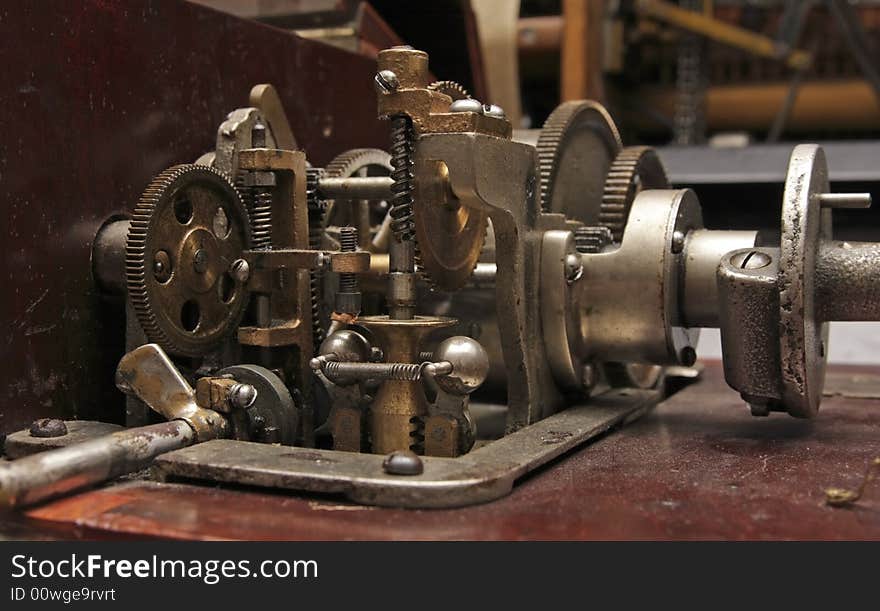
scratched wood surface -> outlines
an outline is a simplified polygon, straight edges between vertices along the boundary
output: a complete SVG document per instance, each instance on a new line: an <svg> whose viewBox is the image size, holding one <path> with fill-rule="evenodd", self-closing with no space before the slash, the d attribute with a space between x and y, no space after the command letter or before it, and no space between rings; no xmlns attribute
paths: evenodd
<svg viewBox="0 0 880 611"><path fill-rule="evenodd" d="M206 487L135 482L95 490L39 507L13 519L21 538L27 527L40 536L102 538L252 539L334 540L350 539L880 539L880 486L869 489L865 498L850 509L834 509L824 504L825 487L857 487L868 461L880 454L880 400L848 398L876 385L877 370L837 370L830 382L837 395L827 398L816 421L800 421L779 414L766 419L751 418L735 393L725 386L719 364L709 364L701 382L675 395L650 415L554 463L518 484L509 497L481 506L451 510L412 511L363 507L333 499Z"/></svg>

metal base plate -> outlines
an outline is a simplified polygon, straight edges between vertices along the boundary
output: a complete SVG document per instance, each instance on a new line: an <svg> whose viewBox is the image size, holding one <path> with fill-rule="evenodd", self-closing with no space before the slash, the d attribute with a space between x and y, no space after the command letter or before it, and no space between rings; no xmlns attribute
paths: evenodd
<svg viewBox="0 0 880 611"><path fill-rule="evenodd" d="M340 494L357 503L390 507L429 508L457 507L487 502L508 495L517 479L581 444L606 432L614 427L638 418L662 399L660 391L620 389L609 391L590 400L589 404L574 406L486 445L460 458L424 457L424 473L416 476L387 475L382 468L383 456L225 440L216 440L168 453L157 458L154 464L155 476L161 480L207 481L297 491Z"/></svg>

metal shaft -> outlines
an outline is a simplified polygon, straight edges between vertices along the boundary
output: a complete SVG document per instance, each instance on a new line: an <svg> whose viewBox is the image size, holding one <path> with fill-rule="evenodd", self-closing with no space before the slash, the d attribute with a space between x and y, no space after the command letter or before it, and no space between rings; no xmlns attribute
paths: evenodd
<svg viewBox="0 0 880 611"><path fill-rule="evenodd" d="M379 363L339 362L329 361L324 364L322 371L331 380L338 378L354 378L364 380L368 379L379 380L393 380L415 382L420 380L424 372L429 372L435 375L444 375L452 372L451 364L447 362L429 363Z"/></svg>
<svg viewBox="0 0 880 611"><path fill-rule="evenodd" d="M880 243L828 241L822 243L817 258L815 283L817 315L821 321L880 321Z"/></svg>
<svg viewBox="0 0 880 611"><path fill-rule="evenodd" d="M115 478L147 467L156 456L191 445L195 440L195 434L191 426L181 419L163 423L129 429L66 447L43 452L13 461L0 464L0 506L13 507L26 506Z"/></svg>
<svg viewBox="0 0 880 611"><path fill-rule="evenodd" d="M318 182L318 191L321 197L325 199L387 201L393 198L392 187L394 180L389 176L377 176L373 177L347 177L343 178L327 177L320 178Z"/></svg>

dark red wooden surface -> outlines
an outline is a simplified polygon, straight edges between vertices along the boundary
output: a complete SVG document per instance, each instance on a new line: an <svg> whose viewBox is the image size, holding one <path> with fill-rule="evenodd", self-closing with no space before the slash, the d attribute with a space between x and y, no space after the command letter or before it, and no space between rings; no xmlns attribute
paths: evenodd
<svg viewBox="0 0 880 611"><path fill-rule="evenodd" d="M123 312L121 303L100 297L93 288L90 259L91 241L106 218L129 210L152 177L171 164L192 161L213 146L216 130L228 111L247 104L248 92L255 83L270 82L278 88L297 138L313 163L322 165L340 151L359 146L387 146L387 126L376 120L373 61L281 30L231 17L181 0L48 0L40 2L4 2L0 8L0 169L2 320L5 333L0 345L0 434L11 432L44 415L122 421L123 400L112 384L116 362L123 353Z"/></svg>
<svg viewBox="0 0 880 611"><path fill-rule="evenodd" d="M880 400L828 398L815 422L800 421L780 414L763 420L751 417L735 393L725 386L718 364L708 366L704 380L671 398L650 415L552 464L518 484L510 496L487 505L451 510L410 511L365 507L329 499L182 485L128 483L78 495L28 511L27 525L42 534L93 538L164 537L187 539L825 539L880 539L880 487L876 481L863 500L850 509L831 508L824 503L824 488L857 486L868 462L880 454Z"/></svg>

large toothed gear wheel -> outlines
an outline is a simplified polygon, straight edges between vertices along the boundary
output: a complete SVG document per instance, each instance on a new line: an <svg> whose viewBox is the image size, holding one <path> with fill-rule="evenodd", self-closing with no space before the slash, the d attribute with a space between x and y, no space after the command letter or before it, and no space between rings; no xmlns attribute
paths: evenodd
<svg viewBox="0 0 880 611"><path fill-rule="evenodd" d="M644 146L625 147L617 156L610 168L606 178L599 216L598 224L611 230L615 242L621 241L632 204L639 192L646 189L665 189L670 187L664 167L654 149Z"/></svg>
<svg viewBox="0 0 880 611"><path fill-rule="evenodd" d="M335 158L325 167L325 175L329 178L344 178L358 176L389 176L392 170L390 154L380 149L362 148L346 151ZM324 216L324 228L334 226L339 227L348 225L357 226L359 231L364 231L363 227L358 226L356 215L351 215L353 211L351 207L336 206L334 201L328 201ZM387 202L370 202L370 225L380 225L387 213L388 207Z"/></svg>
<svg viewBox="0 0 880 611"><path fill-rule="evenodd" d="M172 354L183 356L200 356L213 349L238 326L247 303L247 292L243 284L235 281L229 272L230 265L250 246L251 238L247 212L237 191L228 177L213 168L195 165L177 165L159 174L145 190L133 213L126 244L126 274L129 298L147 338Z"/></svg>
<svg viewBox="0 0 880 611"><path fill-rule="evenodd" d="M569 218L590 225L598 224L601 204L607 174L622 147L620 135L607 110L599 103L589 100L568 101L558 106L548 118L540 132L537 143L539 162L542 206L545 211L564 214Z"/></svg>

